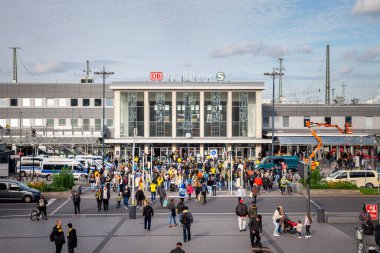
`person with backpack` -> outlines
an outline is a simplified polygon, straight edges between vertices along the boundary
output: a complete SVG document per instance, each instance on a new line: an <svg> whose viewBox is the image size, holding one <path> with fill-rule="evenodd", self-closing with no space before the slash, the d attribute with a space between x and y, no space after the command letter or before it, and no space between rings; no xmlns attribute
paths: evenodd
<svg viewBox="0 0 380 253"><path fill-rule="evenodd" d="M250 221L248 225L250 233L251 246L253 247L257 247L261 248L262 246L260 240L261 240L262 226L262 217L261 215L257 215L255 218Z"/></svg>
<svg viewBox="0 0 380 253"><path fill-rule="evenodd" d="M47 205L48 203L43 195L42 194L38 202L39 216L42 214L42 218L46 220L47 220L47 211L46 213Z"/></svg>
<svg viewBox="0 0 380 253"><path fill-rule="evenodd" d="M312 219L310 215L311 214L306 214L305 217L304 224L306 228L306 234L305 238L309 238L311 237L310 228L312 223Z"/></svg>
<svg viewBox="0 0 380 253"><path fill-rule="evenodd" d="M181 219L181 217L184 210L185 205L184 204L184 198L180 198L178 203L177 206L177 210L179 217L179 222Z"/></svg>
<svg viewBox="0 0 380 253"><path fill-rule="evenodd" d="M236 214L238 217L238 224L240 232L245 231L246 231L247 218L248 214L248 209L247 205L244 204L244 200L241 199L239 204L237 205L235 210Z"/></svg>
<svg viewBox="0 0 380 253"><path fill-rule="evenodd" d="M256 204L257 198L259 191L259 189L257 185L256 184L255 182L252 186L251 193L252 199L252 203L255 204Z"/></svg>
<svg viewBox="0 0 380 253"><path fill-rule="evenodd" d="M163 205L163 203L167 195L165 188L163 184L161 184L158 188L158 194L160 197L160 203L162 207Z"/></svg>
<svg viewBox="0 0 380 253"><path fill-rule="evenodd" d="M184 210L180 221L183 226L183 236L184 242L192 240L191 239L191 225L193 222L193 218L192 214L188 211L188 207L186 206L185 205Z"/></svg>
<svg viewBox="0 0 380 253"><path fill-rule="evenodd" d="M176 208L175 201L174 199L170 199L170 201L168 205L169 213L169 227L173 227L172 225L172 221L174 221L174 226L177 226L176 219Z"/></svg>
<svg viewBox="0 0 380 253"><path fill-rule="evenodd" d="M206 204L207 203L206 198L207 193L209 193L208 188L205 183L203 183L201 189L201 193L203 200L203 204Z"/></svg>
<svg viewBox="0 0 380 253"><path fill-rule="evenodd" d="M150 231L151 225L151 220L154 215L154 211L150 204L148 200L146 200L146 204L143 210L144 222L144 229Z"/></svg>
<svg viewBox="0 0 380 253"><path fill-rule="evenodd" d="M62 250L63 244L65 244L65 238L64 233L62 229L62 224L61 220L57 220L56 223L56 224L53 228L53 230L50 235L50 241L55 243L56 249L56 253L60 253Z"/></svg>
<svg viewBox="0 0 380 253"><path fill-rule="evenodd" d="M77 238L76 229L73 228L72 223L68 223L68 225L67 225L69 229L67 239L68 249L68 253L74 253L74 248L78 247L77 246Z"/></svg>

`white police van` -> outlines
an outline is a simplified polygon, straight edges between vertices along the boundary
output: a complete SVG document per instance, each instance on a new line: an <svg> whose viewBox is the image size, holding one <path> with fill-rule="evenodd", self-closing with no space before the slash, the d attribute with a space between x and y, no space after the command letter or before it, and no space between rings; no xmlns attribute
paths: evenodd
<svg viewBox="0 0 380 253"><path fill-rule="evenodd" d="M42 177L47 177L45 178L49 179L56 174L60 173L62 169L70 170L73 174L75 179L77 180L84 181L87 179L88 175L87 170L82 164L82 163L75 159L61 158L47 158L42 162L41 171Z"/></svg>

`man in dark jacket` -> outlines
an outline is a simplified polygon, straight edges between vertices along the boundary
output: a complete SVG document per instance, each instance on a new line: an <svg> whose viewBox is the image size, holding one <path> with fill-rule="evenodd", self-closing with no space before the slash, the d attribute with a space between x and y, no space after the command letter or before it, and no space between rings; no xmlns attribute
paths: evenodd
<svg viewBox="0 0 380 253"><path fill-rule="evenodd" d="M184 198L180 198L179 201L179 203L177 205L177 210L179 217L179 222L181 219L181 217L185 207L184 202Z"/></svg>
<svg viewBox="0 0 380 253"><path fill-rule="evenodd" d="M70 253L74 253L74 248L78 247L77 246L77 238L76 231L73 227L71 223L70 223L67 225L69 229L67 238L68 248L68 252Z"/></svg>
<svg viewBox="0 0 380 253"><path fill-rule="evenodd" d="M108 210L110 195L109 187L106 186L108 185L106 185L103 190L102 193L103 208L105 212L108 211Z"/></svg>
<svg viewBox="0 0 380 253"><path fill-rule="evenodd" d="M170 251L170 253L185 253L184 249L183 251L182 248L182 244L181 242L177 242L176 248Z"/></svg>
<svg viewBox="0 0 380 253"><path fill-rule="evenodd" d="M193 222L193 218L192 214L188 211L188 207L186 206L185 205L183 213L181 217L180 221L183 226L183 234L184 242L192 240L191 239L191 230L190 232L191 223Z"/></svg>
<svg viewBox="0 0 380 253"><path fill-rule="evenodd" d="M262 246L260 242L261 239L262 227L261 215L257 215L256 218L251 220L248 226L249 226L250 233L251 245L253 247L261 247ZM256 238L256 242L255 240Z"/></svg>
<svg viewBox="0 0 380 253"><path fill-rule="evenodd" d="M75 214L79 213L80 215L80 203L81 199L80 196L76 190L74 193L74 195L72 195L72 199L74 204L75 212Z"/></svg>
<svg viewBox="0 0 380 253"><path fill-rule="evenodd" d="M144 198L145 200L145 196L143 190L139 187L135 194L135 197L137 201L137 206L141 209L142 209L143 203Z"/></svg>
<svg viewBox="0 0 380 253"><path fill-rule="evenodd" d="M240 202L236 207L235 211L237 216L238 216L238 223L240 231L240 232L245 231L246 231L246 226L248 213L248 209L247 205L244 204L244 200L242 199L238 202Z"/></svg>
<svg viewBox="0 0 380 253"><path fill-rule="evenodd" d="M160 202L161 206L163 206L163 202L167 195L165 188L163 184L162 184L158 187L157 191L160 198Z"/></svg>
<svg viewBox="0 0 380 253"><path fill-rule="evenodd" d="M56 253L60 253L62 250L63 244L65 244L65 238L64 233L62 229L62 225L61 220L57 220L52 232L50 236L50 240L55 243L56 249Z"/></svg>
<svg viewBox="0 0 380 253"><path fill-rule="evenodd" d="M208 192L209 194L208 189L208 188L205 183L203 183L201 189L201 193L203 200L203 204L206 204L207 200L206 202L206 196Z"/></svg>
<svg viewBox="0 0 380 253"><path fill-rule="evenodd" d="M152 207L150 205L149 201L146 201L146 205L143 210L144 222L144 229L150 231L151 225L151 221L153 215L154 217L154 211Z"/></svg>

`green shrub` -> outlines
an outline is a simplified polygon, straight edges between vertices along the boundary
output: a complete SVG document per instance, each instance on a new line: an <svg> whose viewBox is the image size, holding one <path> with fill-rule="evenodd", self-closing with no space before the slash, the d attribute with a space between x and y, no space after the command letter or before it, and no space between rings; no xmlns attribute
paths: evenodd
<svg viewBox="0 0 380 253"><path fill-rule="evenodd" d="M40 181L38 182L29 182L27 185L32 188L37 189L42 192L58 192L65 191L70 190L66 188L61 186L57 186L53 184L46 184L46 182L44 181Z"/></svg>
<svg viewBox="0 0 380 253"><path fill-rule="evenodd" d="M379 195L379 189L377 188L360 188L360 192L365 195Z"/></svg>
<svg viewBox="0 0 380 253"><path fill-rule="evenodd" d="M67 170L62 170L59 174L54 176L53 179L52 187L56 189L63 189L70 190L75 185L74 181L74 177L72 173Z"/></svg>
<svg viewBox="0 0 380 253"><path fill-rule="evenodd" d="M310 188L313 189L358 189L358 188L355 183L350 182L346 181L334 182L329 182L323 181L323 178L320 173L319 170L312 170L310 174ZM301 179L300 181L305 187L307 183L307 180Z"/></svg>

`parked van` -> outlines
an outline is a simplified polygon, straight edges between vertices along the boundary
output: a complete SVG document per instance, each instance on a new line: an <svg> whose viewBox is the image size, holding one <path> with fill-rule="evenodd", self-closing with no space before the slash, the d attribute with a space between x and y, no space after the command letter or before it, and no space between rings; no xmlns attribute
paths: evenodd
<svg viewBox="0 0 380 253"><path fill-rule="evenodd" d="M371 188L380 186L379 185L378 175L377 171L371 170L340 170L333 173L329 176L324 179L328 182L332 182L347 181L355 183L359 187L366 187Z"/></svg>
<svg viewBox="0 0 380 253"><path fill-rule="evenodd" d="M272 168L272 159L275 167L281 165L281 162L285 162L286 166L287 164L288 169L295 170L297 170L299 161L297 156L267 156L258 164L255 165L255 169L264 171L268 170Z"/></svg>
<svg viewBox="0 0 380 253"><path fill-rule="evenodd" d="M87 169L78 161L74 159L60 158L48 158L43 161L42 166L42 176L48 178L49 178L55 174L58 174L61 170L65 169L70 170L73 174L75 179L82 181L86 180L87 176L88 176Z"/></svg>
<svg viewBox="0 0 380 253"><path fill-rule="evenodd" d="M40 196L40 191L36 189L28 187L28 186L20 182L13 180L4 179L0 179L0 199L3 200L22 200L27 203L39 200Z"/></svg>
<svg viewBox="0 0 380 253"><path fill-rule="evenodd" d="M19 174L21 168L21 176L24 177L27 175L29 175L33 174L33 166L35 175L41 175L41 166L43 159L39 157L22 157L21 159L21 163L19 160L16 165L16 170L17 174Z"/></svg>

